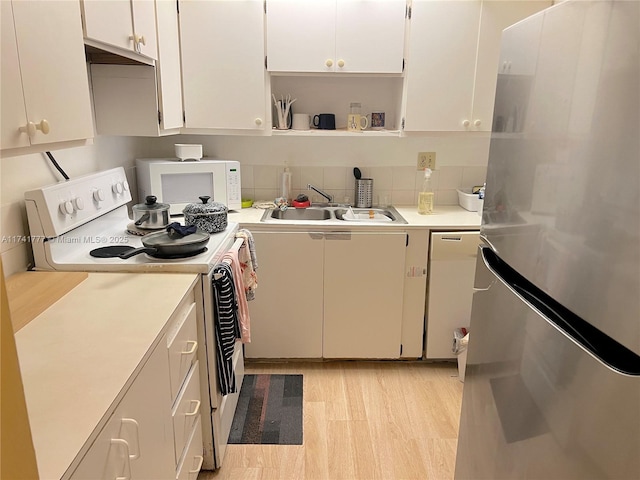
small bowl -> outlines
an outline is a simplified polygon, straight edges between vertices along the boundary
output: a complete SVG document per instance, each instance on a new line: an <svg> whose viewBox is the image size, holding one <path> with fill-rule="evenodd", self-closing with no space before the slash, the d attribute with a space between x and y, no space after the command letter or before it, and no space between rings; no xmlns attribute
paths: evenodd
<svg viewBox="0 0 640 480"><path fill-rule="evenodd" d="M249 199L242 199L241 202L241 208L248 208L252 207L253 204L253 200Z"/></svg>

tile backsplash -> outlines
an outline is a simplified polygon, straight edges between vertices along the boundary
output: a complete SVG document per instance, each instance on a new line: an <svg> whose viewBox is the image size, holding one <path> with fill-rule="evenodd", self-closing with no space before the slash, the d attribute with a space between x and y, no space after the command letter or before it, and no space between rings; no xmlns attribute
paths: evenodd
<svg viewBox="0 0 640 480"><path fill-rule="evenodd" d="M417 205L417 196L422 186L424 175L422 171L417 171L415 167L401 166L361 166L362 178L373 178L374 204L387 203L400 206L409 205ZM307 194L312 201L319 202L324 200L319 194L307 188L308 183L332 195L337 202L352 203L354 199L355 179L352 167L330 166L292 166L292 198L301 193ZM483 166L445 166L434 171L432 175L432 186L434 190L436 205L457 205L458 201L456 189L480 185L485 181L487 168ZM281 179L284 169L283 165L252 165L243 163L241 167L242 187L242 197L255 200L273 200L281 195Z"/></svg>

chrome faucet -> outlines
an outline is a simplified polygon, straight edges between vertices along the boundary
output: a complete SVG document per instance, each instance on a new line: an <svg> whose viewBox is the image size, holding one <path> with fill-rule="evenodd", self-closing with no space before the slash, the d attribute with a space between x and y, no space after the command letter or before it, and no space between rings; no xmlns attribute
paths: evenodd
<svg viewBox="0 0 640 480"><path fill-rule="evenodd" d="M333 196L322 191L310 184L307 185L308 189L309 189L314 191L321 195L327 199L328 203L332 203L333 201Z"/></svg>

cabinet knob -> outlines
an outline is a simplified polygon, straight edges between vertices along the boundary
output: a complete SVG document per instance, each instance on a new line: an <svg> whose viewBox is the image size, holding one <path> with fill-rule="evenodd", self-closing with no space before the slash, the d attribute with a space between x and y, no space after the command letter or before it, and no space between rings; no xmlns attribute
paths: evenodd
<svg viewBox="0 0 640 480"><path fill-rule="evenodd" d="M255 120L255 124L259 126L262 125L263 122L261 118L256 118Z"/></svg>
<svg viewBox="0 0 640 480"><path fill-rule="evenodd" d="M141 45L145 45L146 47L146 41L144 35L141 35L135 34L131 36L128 39L133 40L134 44L134 48L136 52L141 53Z"/></svg>
<svg viewBox="0 0 640 480"><path fill-rule="evenodd" d="M476 119L474 122L474 126L479 127L481 124L482 123L480 119Z"/></svg>
<svg viewBox="0 0 640 480"><path fill-rule="evenodd" d="M46 136L50 131L50 127L49 123L46 119L42 119L40 123L37 124L33 122L28 122L25 126L19 127L19 131L25 133L31 138L35 135L38 130L42 131Z"/></svg>
<svg viewBox="0 0 640 480"><path fill-rule="evenodd" d="M337 66L341 68L344 67L345 63L343 59L339 59L337 64L339 65Z"/></svg>
<svg viewBox="0 0 640 480"><path fill-rule="evenodd" d="M331 59L327 59L325 63L326 66L328 67L332 67L333 65L333 60Z"/></svg>
<svg viewBox="0 0 640 480"><path fill-rule="evenodd" d="M46 135L50 132L50 127L49 123L46 119L42 119L40 123L35 125L36 130L38 130L42 131L42 133Z"/></svg>
<svg viewBox="0 0 640 480"><path fill-rule="evenodd" d="M465 119L462 123L462 124L464 127L468 127L470 125L470 121Z"/></svg>

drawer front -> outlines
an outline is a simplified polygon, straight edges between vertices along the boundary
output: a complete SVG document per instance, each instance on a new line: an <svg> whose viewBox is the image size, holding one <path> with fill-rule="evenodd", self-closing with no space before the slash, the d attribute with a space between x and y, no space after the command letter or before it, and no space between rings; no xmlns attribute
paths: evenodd
<svg viewBox="0 0 640 480"><path fill-rule="evenodd" d="M203 463L203 448L202 431L200 419L198 415L195 427L185 451L185 454L177 469L176 480L196 480Z"/></svg>
<svg viewBox="0 0 640 480"><path fill-rule="evenodd" d="M195 303L191 303L182 311L187 313L178 314L174 324L170 330L168 336L168 348L172 402L175 399L183 384L185 378L197 356L198 343L197 338L196 309Z"/></svg>
<svg viewBox="0 0 640 480"><path fill-rule="evenodd" d="M194 427L199 418L201 404L200 399L199 366L197 361L194 366L189 372L184 387L179 395L172 413L174 430L175 454L176 465L182 456L185 447L192 433Z"/></svg>

